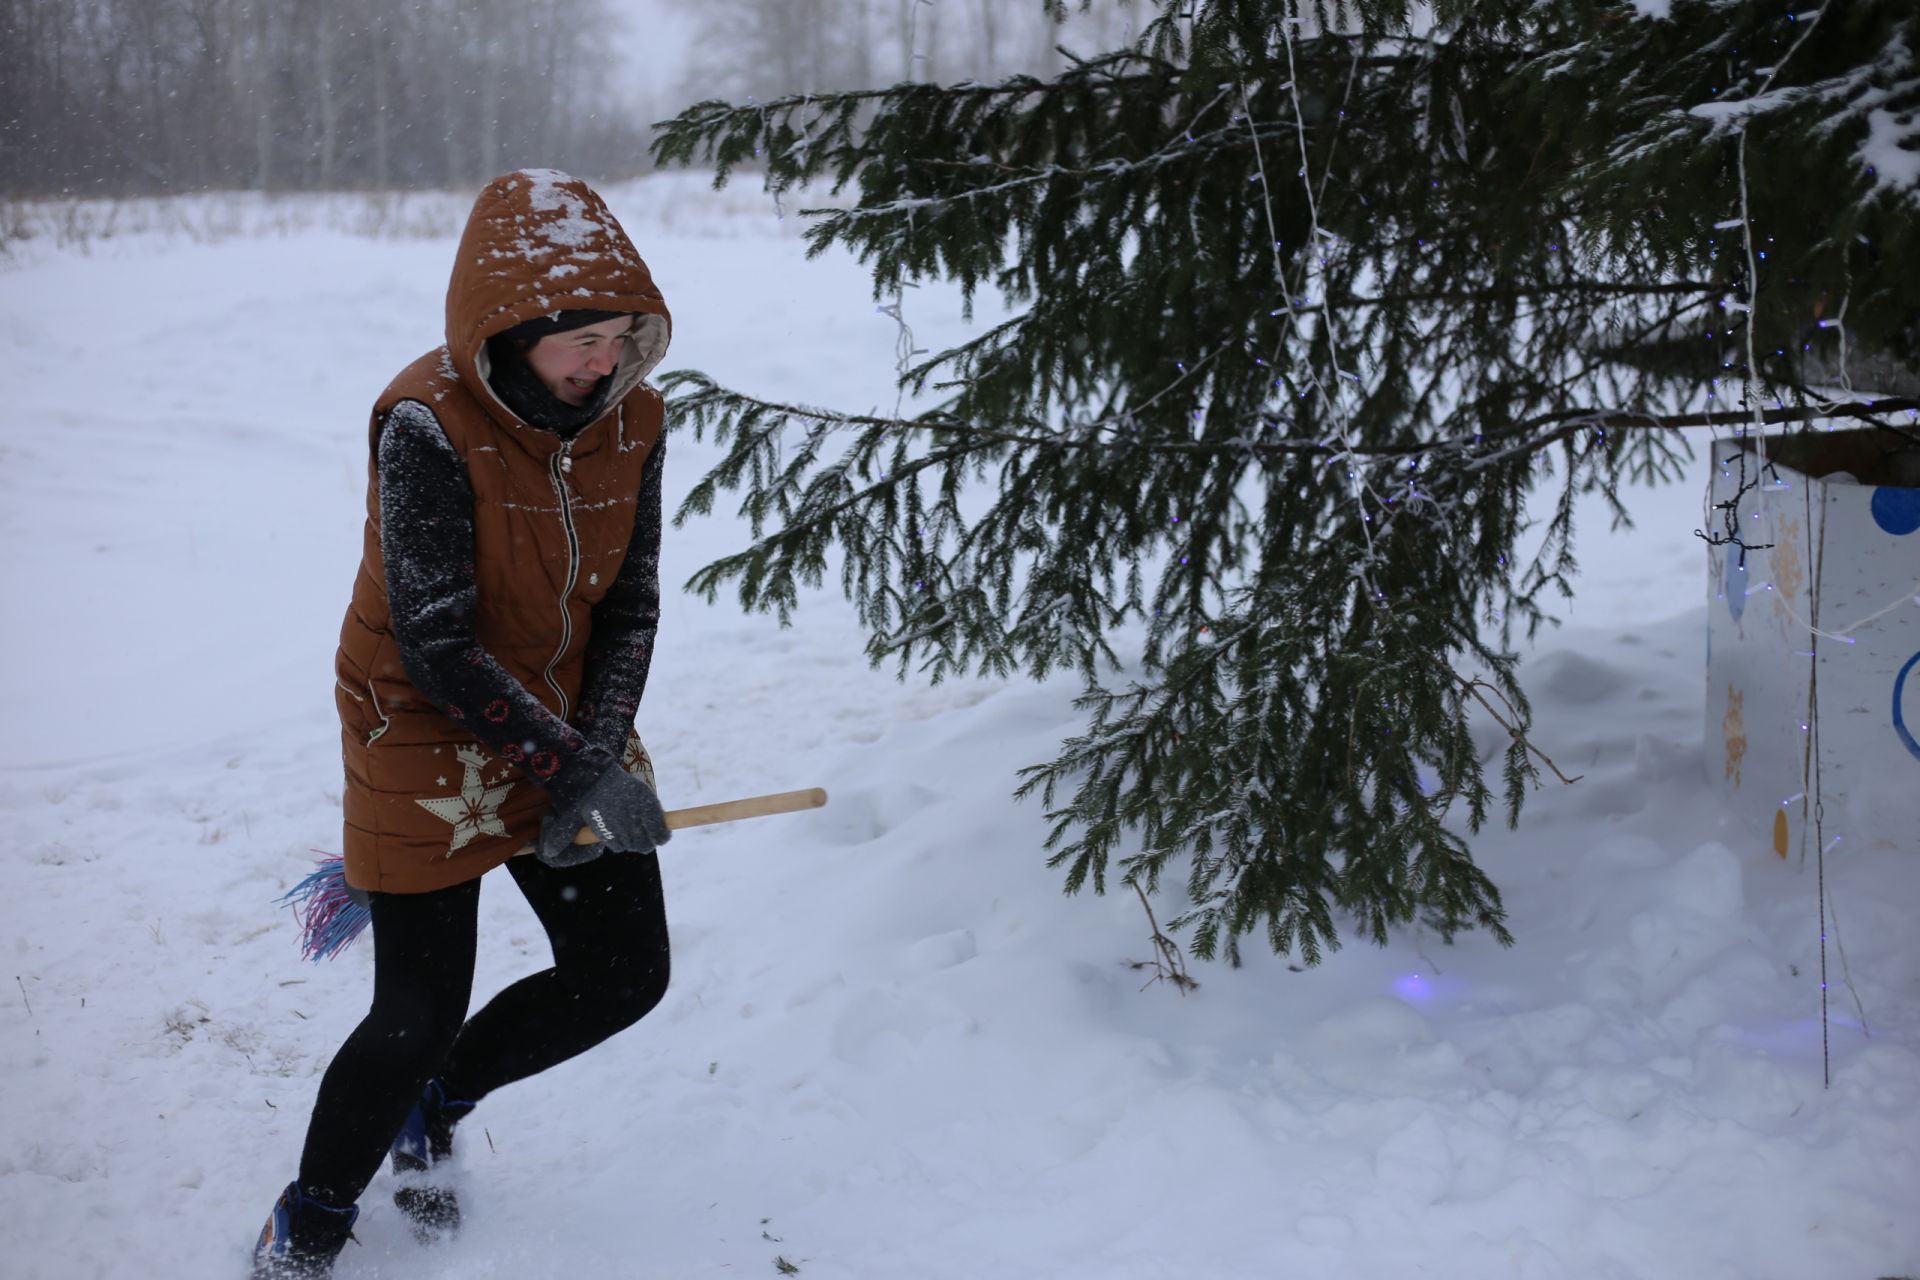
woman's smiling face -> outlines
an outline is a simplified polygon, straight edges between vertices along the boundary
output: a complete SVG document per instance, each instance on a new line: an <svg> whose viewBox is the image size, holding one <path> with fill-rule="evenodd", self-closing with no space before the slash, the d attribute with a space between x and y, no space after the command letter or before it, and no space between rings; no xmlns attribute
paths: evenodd
<svg viewBox="0 0 1920 1280"><path fill-rule="evenodd" d="M592 398L602 379L610 374L617 365L633 323L633 318L623 316L541 338L526 354L527 363L552 394L564 403L576 407L586 405Z"/></svg>

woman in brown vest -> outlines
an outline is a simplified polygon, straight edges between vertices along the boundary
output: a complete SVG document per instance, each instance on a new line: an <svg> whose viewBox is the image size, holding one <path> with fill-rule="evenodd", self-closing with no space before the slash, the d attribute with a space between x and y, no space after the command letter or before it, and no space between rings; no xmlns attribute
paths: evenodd
<svg viewBox="0 0 1920 1280"><path fill-rule="evenodd" d="M666 351L671 320L646 266L596 192L561 173L531 169L496 179L478 198L460 244L447 295L446 343L407 367L377 400L370 422L370 477L363 554L337 652L335 697L343 728L346 879L370 904L376 960L372 1006L323 1075L296 1179L282 1192L255 1247L254 1280L325 1277L350 1235L358 1199L390 1151L400 1180L394 1200L425 1236L458 1225L457 1200L434 1170L450 1156L453 1126L492 1090L570 1058L639 1020L664 996L670 964L656 847L669 838L647 758L632 727L650 663L658 615L663 403L645 379ZM468 1020L481 876L503 863L549 934L555 964L508 987ZM601 837L594 845L571 843L582 825Z"/></svg>

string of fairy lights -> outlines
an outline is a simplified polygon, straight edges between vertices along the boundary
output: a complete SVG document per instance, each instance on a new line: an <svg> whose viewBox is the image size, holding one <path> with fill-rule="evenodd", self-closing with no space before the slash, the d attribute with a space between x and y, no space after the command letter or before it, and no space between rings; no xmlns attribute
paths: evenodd
<svg viewBox="0 0 1920 1280"><path fill-rule="evenodd" d="M1810 582L1808 616L1800 619L1786 595L1774 592L1795 627L1804 627L1809 637L1806 718L1803 722L1802 791L1781 801L1783 808L1799 803L1801 859L1805 861L1809 824L1813 837L1816 886L1823 1085L1832 1087L1830 992L1827 947L1831 934L1845 964L1826 878L1826 854L1843 840L1841 833L1826 839L1819 691L1820 645L1822 638L1854 643L1849 633L1905 603L1920 587L1919 583L1886 606L1834 633L1818 626L1820 591L1824 565L1825 521L1823 509ZM1739 206L1738 227L1745 260L1745 303L1740 307L1745 366L1742 372L1742 401L1752 418L1734 431L1740 479L1726 519L1728 539L1741 547L1740 566L1744 571L1747 545L1732 533L1741 500L1750 490L1755 496L1754 518L1776 539L1780 513L1777 495L1790 489L1769 455L1763 411L1755 323L1758 313L1759 263L1766 255L1757 245L1751 209L1747 159L1752 110L1737 119L1736 164ZM1769 93L1784 67L1808 41L1827 14L1833 0L1823 0L1782 58L1771 67L1748 102L1760 102ZM1844 399L1853 400L1846 352L1843 302L1837 321L1841 336L1840 379ZM1774 476L1773 482L1748 484L1745 472L1749 441L1762 477ZM1849 972L1844 981L1853 996L1865 1031L1866 1014ZM1813 537L1810 509L1807 535ZM1802 505L1810 505L1810 495L1802 495ZM1742 588L1729 581L1728 591Z"/></svg>
<svg viewBox="0 0 1920 1280"><path fill-rule="evenodd" d="M1375 556L1371 511L1365 509L1368 497L1385 510L1362 467L1355 464L1345 384L1336 376L1331 394L1311 358L1305 362L1306 377L1312 391L1332 410L1340 448L1329 460L1328 466L1345 465L1349 494L1362 515L1358 526L1367 550L1356 570L1370 600L1379 601L1386 598L1373 579L1371 566ZM1319 200L1312 178L1303 106L1300 100L1293 31L1302 19L1292 16L1281 21L1280 32L1287 59L1289 81L1282 87L1289 94L1300 157L1299 173L1308 216L1308 248L1301 261L1302 283L1300 298L1311 300L1310 282L1315 254L1321 251L1330 234L1321 227L1318 214ZM1243 84L1241 91L1242 107L1252 143L1258 181L1261 188L1276 277L1287 322L1276 339L1273 361L1277 366L1288 329L1305 338L1304 324L1295 304L1296 291L1288 280L1273 211L1273 198L1249 96ZM1329 303L1321 312L1331 369L1338 375L1340 338L1335 310ZM1330 150L1325 162L1330 175L1333 156Z"/></svg>

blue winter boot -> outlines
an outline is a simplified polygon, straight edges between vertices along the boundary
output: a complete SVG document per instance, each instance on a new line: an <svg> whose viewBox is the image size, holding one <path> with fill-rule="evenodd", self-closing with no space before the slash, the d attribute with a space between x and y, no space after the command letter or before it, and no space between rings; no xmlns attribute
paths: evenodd
<svg viewBox="0 0 1920 1280"><path fill-rule="evenodd" d="M333 1261L345 1246L358 1215L357 1206L333 1206L305 1197L296 1182L289 1184L277 1200L256 1243L251 1280L324 1280L331 1275Z"/></svg>
<svg viewBox="0 0 1920 1280"><path fill-rule="evenodd" d="M413 1224L416 1234L424 1240L455 1230L461 1221L457 1195L451 1186L431 1178L433 1167L450 1159L453 1126L476 1105L470 1101L449 1099L439 1078L428 1081L419 1102L410 1111L391 1147L392 1171L404 1181L394 1192L394 1202Z"/></svg>

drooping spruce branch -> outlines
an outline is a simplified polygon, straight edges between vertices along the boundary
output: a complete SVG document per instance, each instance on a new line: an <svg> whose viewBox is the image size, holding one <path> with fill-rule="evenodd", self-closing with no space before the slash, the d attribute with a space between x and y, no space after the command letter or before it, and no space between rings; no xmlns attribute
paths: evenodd
<svg viewBox="0 0 1920 1280"><path fill-rule="evenodd" d="M1228 455L1299 454L1399 458L1459 453L1469 466L1483 465L1489 454L1532 454L1576 432L1595 429L1666 431L1692 427L1738 427L1755 417L1746 411L1701 411L1689 413L1624 413L1597 407L1545 413L1495 432L1391 446L1342 445L1333 440L1300 440L1271 436L1272 415L1253 415L1244 434L1229 440L1126 441L1130 449L1161 453ZM1094 449L1128 428L1124 421L1084 424L1075 432L1055 430L1045 421L1010 429L959 421L941 412L912 418L847 413L769 400L725 389L698 372L678 371L663 377L683 415L709 420L749 413L778 416L789 423L805 421L849 432L866 428L906 432L937 431L981 442L1049 449ZM1767 425L1847 417L1895 431L1904 430L1892 415L1920 411L1920 400L1892 397L1867 401L1818 401L1758 412Z"/></svg>
<svg viewBox="0 0 1920 1280"><path fill-rule="evenodd" d="M1610 3L1442 3L1417 36L1407 6L1375 0L1345 7L1203 1L1163 8L1136 47L1078 60L1055 79L946 87L916 84L740 107L703 103L663 126L654 151L662 162L761 165L770 190L854 189L852 207L808 211L810 252L844 248L871 267L876 297L936 277L997 295L1008 317L905 370L903 389L936 397L917 415L847 414L760 398L685 372L668 379L674 419L728 448L676 517L682 521L736 491L755 541L696 573L692 586L789 617L801 589L835 568L867 631L869 659L926 675L1078 671L1089 725L1023 783L1049 807L1051 854L1070 887L1104 887L1111 869L1151 893L1177 865L1194 950L1233 957L1249 932L1312 962L1351 928L1374 940L1415 917L1507 937L1499 896L1468 851L1497 796L1470 724L1490 698L1502 706L1498 798L1510 823L1538 778L1509 636L1541 626L1575 579L1576 499L1597 492L1623 517L1619 486L1677 475L1681 427L1858 413L1884 421L1912 403L1830 396L1802 368L1824 342L1809 290L1848 280L1859 255L1830 235L1794 235L1792 303L1741 310L1753 292L1742 257L1715 251L1716 181L1731 170L1710 118L1677 119L1681 103L1709 101L1711 59L1733 57L1714 24L1732 0L1677 0L1671 24L1642 23ZM1856 283L1848 330L1860 345L1897 361L1913 341L1888 306L1861 307ZM1623 65L1670 40L1700 39L1713 56ZM1781 178L1820 155L1798 138L1766 153ZM1903 242L1882 220L1875 187L1849 222ZM1745 326L1767 323L1764 368L1744 368ZM1821 44L1807 74L1832 80L1841 52ZM1686 179L1629 191L1627 172ZM1619 149L1634 128L1661 159Z"/></svg>

